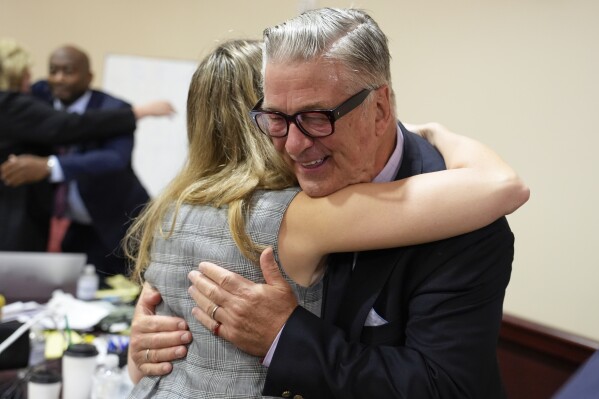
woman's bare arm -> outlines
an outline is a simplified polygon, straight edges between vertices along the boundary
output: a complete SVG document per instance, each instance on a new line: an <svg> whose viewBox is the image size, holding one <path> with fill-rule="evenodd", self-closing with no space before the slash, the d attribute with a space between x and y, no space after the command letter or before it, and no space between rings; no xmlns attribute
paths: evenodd
<svg viewBox="0 0 599 399"><path fill-rule="evenodd" d="M416 127L417 132L438 148L445 160L448 170L419 175L389 183L369 183L352 185L326 197L310 198L302 192L293 200L284 218L279 239L279 255L287 274L301 284L309 284L313 279L316 266L321 258L328 253L366 250L404 246L439 240L478 229L514 211L528 200L529 190L512 168L488 147L472 139L455 134L438 124L427 124Z"/></svg>

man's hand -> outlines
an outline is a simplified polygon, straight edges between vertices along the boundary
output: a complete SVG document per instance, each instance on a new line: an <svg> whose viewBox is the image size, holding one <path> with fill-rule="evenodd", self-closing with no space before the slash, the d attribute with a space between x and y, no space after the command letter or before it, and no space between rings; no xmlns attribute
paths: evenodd
<svg viewBox="0 0 599 399"><path fill-rule="evenodd" d="M171 361L187 356L186 344L192 341L192 337L185 320L175 317L155 315L155 309L162 299L159 293L147 283L145 283L135 309L131 327L128 368L131 379L136 383L145 375L164 375L170 373L172 369Z"/></svg>
<svg viewBox="0 0 599 399"><path fill-rule="evenodd" d="M207 328L214 332L217 325L216 334L249 354L262 357L266 354L277 335L297 305L297 300L291 288L281 275L274 257L272 248L267 248L260 257L260 265L267 284L256 284L236 274L206 261L199 264L199 271L191 271L188 276L192 283L188 291L198 305L192 311L193 316Z"/></svg>
<svg viewBox="0 0 599 399"><path fill-rule="evenodd" d="M11 154L7 160L0 166L0 170L1 178L7 186L16 187L24 184L37 182L47 178L50 172L47 163L49 158L26 154L17 156Z"/></svg>

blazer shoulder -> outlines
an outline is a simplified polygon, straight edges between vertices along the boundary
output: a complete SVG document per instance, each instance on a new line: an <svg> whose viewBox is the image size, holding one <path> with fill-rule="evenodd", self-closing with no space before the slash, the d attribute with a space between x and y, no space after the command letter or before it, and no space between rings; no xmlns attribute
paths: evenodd
<svg viewBox="0 0 599 399"><path fill-rule="evenodd" d="M47 80L40 80L36 82L31 86L31 95L38 99L51 104L53 100L52 91Z"/></svg>
<svg viewBox="0 0 599 399"><path fill-rule="evenodd" d="M477 251L485 247L488 251L492 247L506 249L505 245L513 248L515 238L506 218L502 217L486 226L468 233L427 244L421 244L425 248L437 246L439 251L444 252L449 248L453 248L454 252L462 252Z"/></svg>
<svg viewBox="0 0 599 399"><path fill-rule="evenodd" d="M132 105L123 100L115 97L109 94L102 91L96 90L92 90L92 96L89 103L88 108L91 109L109 109L126 108L130 108Z"/></svg>

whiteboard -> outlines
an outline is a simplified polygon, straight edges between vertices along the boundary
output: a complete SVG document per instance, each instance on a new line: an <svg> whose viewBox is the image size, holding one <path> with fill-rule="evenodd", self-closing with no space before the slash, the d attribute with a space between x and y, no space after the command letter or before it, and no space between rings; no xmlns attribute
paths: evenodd
<svg viewBox="0 0 599 399"><path fill-rule="evenodd" d="M186 112L186 103L189 84L197 65L196 61L174 60L126 55L109 54L104 60L103 90L132 104L141 104L148 101L162 99L170 101L176 109L176 116L169 118L146 117L138 121L133 154L133 168L151 197L155 197L172 179L182 167L187 155Z"/></svg>

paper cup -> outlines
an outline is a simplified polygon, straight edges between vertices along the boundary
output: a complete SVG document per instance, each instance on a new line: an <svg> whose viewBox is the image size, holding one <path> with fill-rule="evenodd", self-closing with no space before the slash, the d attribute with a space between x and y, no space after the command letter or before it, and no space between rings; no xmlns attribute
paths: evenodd
<svg viewBox="0 0 599 399"><path fill-rule="evenodd" d="M27 395L28 399L59 399L61 384L61 377L59 374L49 370L39 370L33 372L27 384Z"/></svg>
<svg viewBox="0 0 599 399"><path fill-rule="evenodd" d="M70 346L63 354L62 363L63 399L89 399L91 392L92 380L97 364L98 351L94 345L88 344L75 344Z"/></svg>

